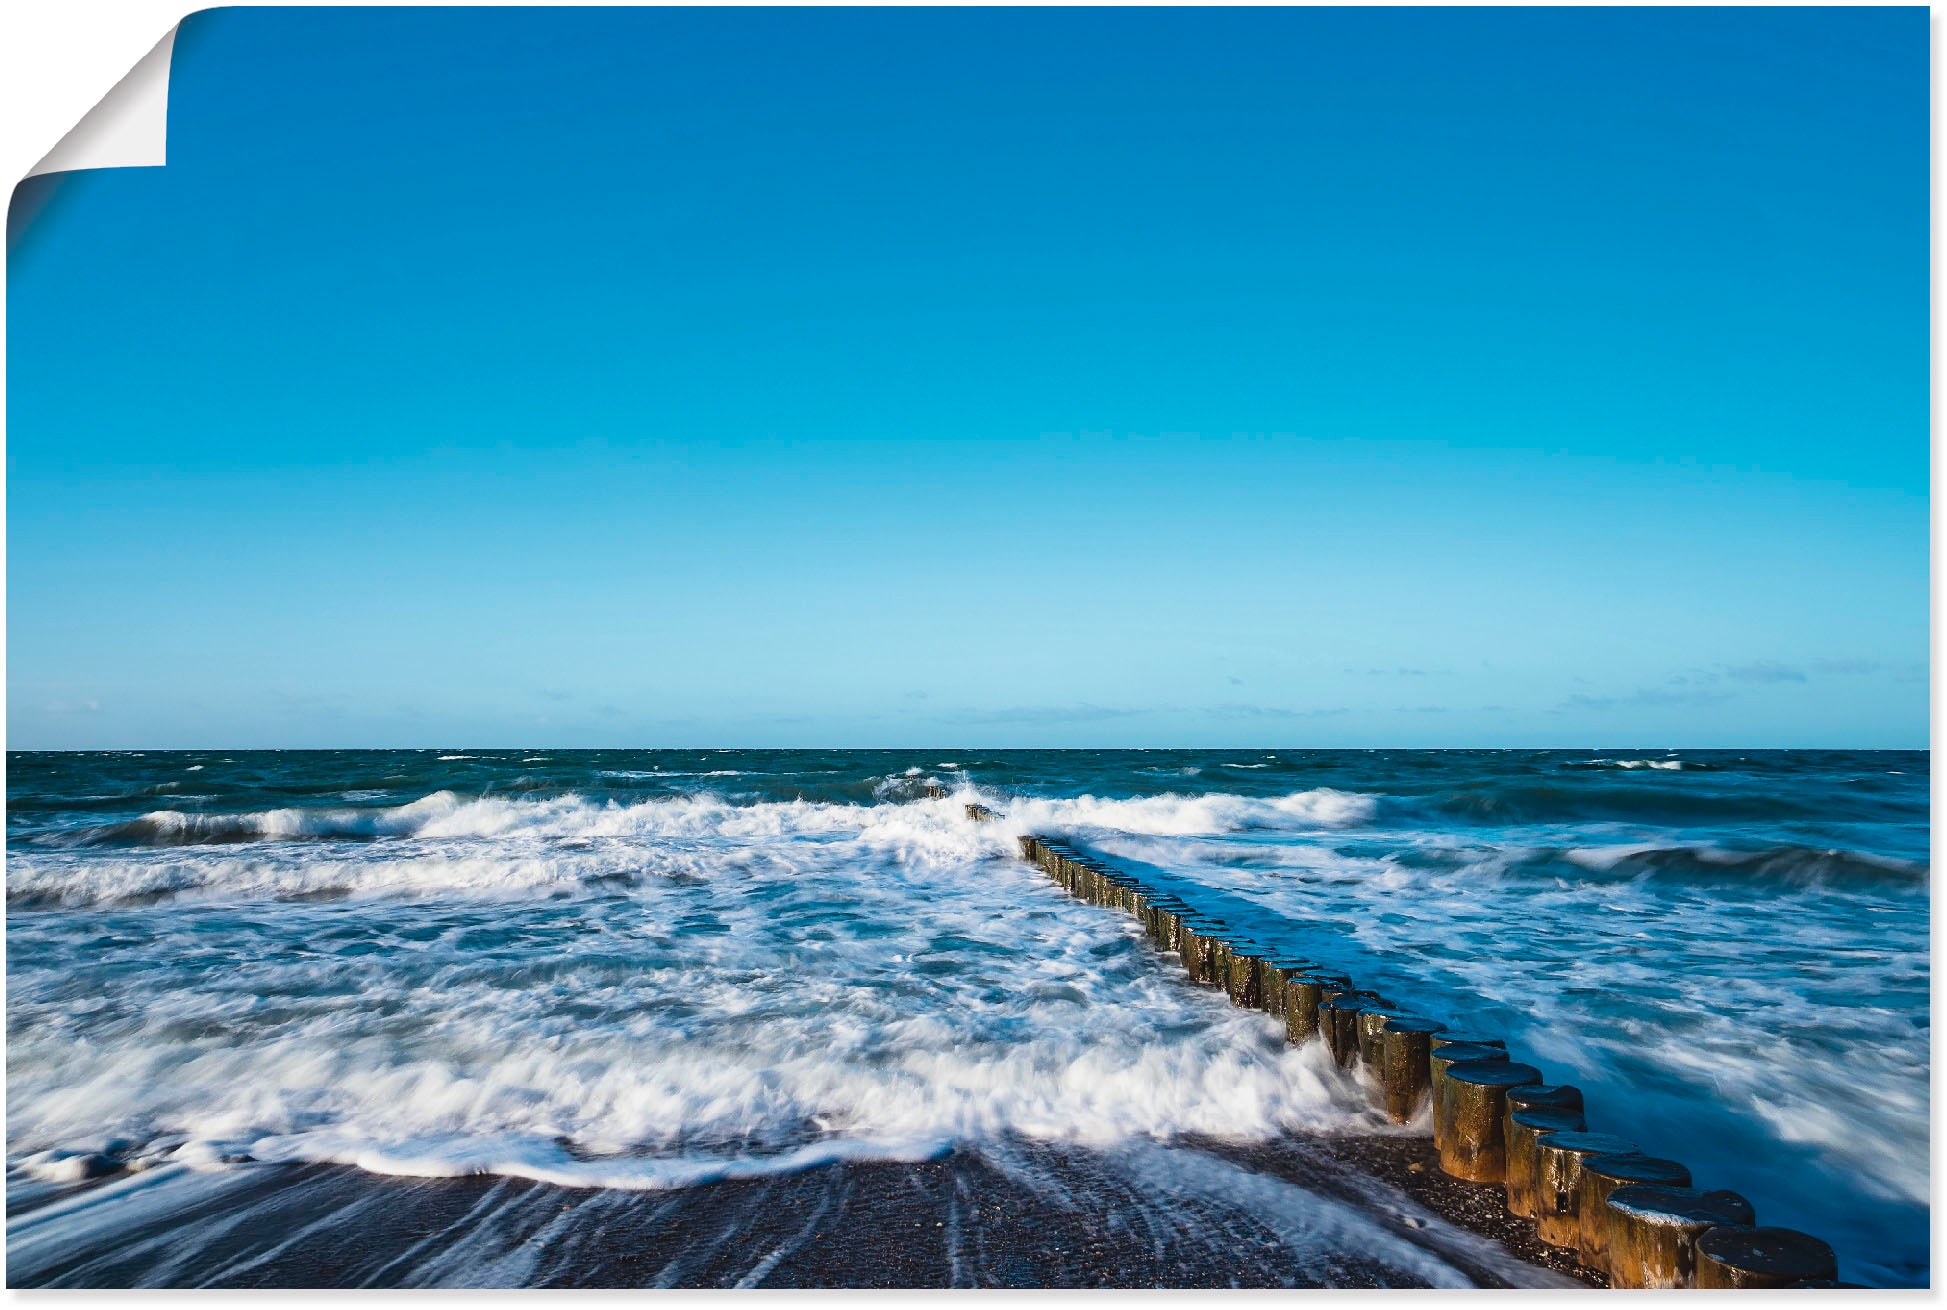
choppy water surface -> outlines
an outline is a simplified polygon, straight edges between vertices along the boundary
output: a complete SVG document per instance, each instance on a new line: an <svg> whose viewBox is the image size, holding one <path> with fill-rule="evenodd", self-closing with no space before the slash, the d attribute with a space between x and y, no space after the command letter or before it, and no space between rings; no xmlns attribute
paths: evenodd
<svg viewBox="0 0 1947 1310"><path fill-rule="evenodd" d="M1059 833L1146 872L1257 935L1338 966L1433 1017L1499 1028L1525 1057L1589 1093L1592 1125L1687 1162L1702 1184L1744 1190L1765 1221L1807 1228L1838 1246L1844 1277L1877 1284L1928 1280L1928 761L1924 753L1404 752L473 752L17 754L9 758L8 1177L12 1276L32 1280L76 1234L135 1223L167 1188L251 1187L277 1165L336 1163L387 1176L498 1176L618 1195L719 1180L784 1178L829 1161L918 1161L970 1154L1045 1189L1034 1144L1092 1158L1139 1210L1180 1211L1185 1179L1229 1169L1212 1194L1240 1193L1243 1176L1178 1139L1269 1142L1313 1132L1386 1131L1319 1053L1283 1048L1274 1023L1191 985L1120 916L1073 902L1016 858L1019 832ZM1362 1251L1381 1282L1467 1282L1449 1249L1290 1186L1252 1211L1292 1210L1279 1241L1309 1278ZM972 798L1005 811L1000 825L966 821ZM81 1184L105 1163L139 1170Z"/></svg>

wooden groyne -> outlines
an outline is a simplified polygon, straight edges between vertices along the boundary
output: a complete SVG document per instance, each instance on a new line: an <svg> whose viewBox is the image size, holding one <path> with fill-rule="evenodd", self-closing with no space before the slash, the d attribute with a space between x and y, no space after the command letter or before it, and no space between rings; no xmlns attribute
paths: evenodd
<svg viewBox="0 0 1947 1310"><path fill-rule="evenodd" d="M1055 838L1031 835L1020 838L1023 856L1078 899L1134 915L1157 950L1176 954L1193 981L1223 988L1234 1004L1282 1016L1289 1044L1324 1039L1339 1065L1362 1072L1393 1122L1411 1122L1429 1109L1442 1173L1502 1190L1509 1213L1534 1223L1537 1236L1619 1288L1719 1287L1794 1288L1839 1286L1835 1254L1824 1241L1790 1229L1759 1227L1752 1203L1732 1191L1698 1189L1681 1163L1652 1157L1624 1137L1587 1131L1581 1091L1547 1082L1539 1068L1512 1059L1503 1040L1491 1034L1459 1031L1412 1013L1312 960L1271 950L1155 885ZM989 823L1002 816L978 803L965 807L970 820Z"/></svg>

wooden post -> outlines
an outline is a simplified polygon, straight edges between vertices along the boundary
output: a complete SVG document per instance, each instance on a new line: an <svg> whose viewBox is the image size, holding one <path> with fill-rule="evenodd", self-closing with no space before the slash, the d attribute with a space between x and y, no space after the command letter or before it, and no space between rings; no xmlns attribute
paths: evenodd
<svg viewBox="0 0 1947 1310"><path fill-rule="evenodd" d="M1320 1028L1337 1063L1343 1067L1351 1068L1357 1060L1357 1038L1356 1019L1358 1011L1372 1003L1371 999L1351 992L1344 992L1321 1003L1318 1010Z"/></svg>
<svg viewBox="0 0 1947 1310"><path fill-rule="evenodd" d="M1505 1186L1508 1211L1519 1217L1533 1219L1536 1213L1535 1179L1537 1166L1535 1143L1539 1137L1548 1133L1586 1131L1586 1124L1581 1108L1534 1106L1516 1109L1515 1093L1533 1091L1532 1086L1510 1089L1504 1136L1506 1144L1506 1171Z"/></svg>
<svg viewBox="0 0 1947 1310"><path fill-rule="evenodd" d="M1227 953L1226 989L1233 1004L1246 1008L1258 1008L1260 997L1258 986L1258 965L1267 953L1265 948L1247 939L1230 942Z"/></svg>
<svg viewBox="0 0 1947 1310"><path fill-rule="evenodd" d="M1145 932L1160 949L1167 949L1163 933L1163 916L1176 908L1178 903L1175 898L1160 893L1151 896L1147 899L1142 916Z"/></svg>
<svg viewBox="0 0 1947 1310"><path fill-rule="evenodd" d="M1205 939L1208 946L1209 961L1205 981L1215 986L1227 988L1228 980L1230 932L1226 926L1213 931Z"/></svg>
<svg viewBox="0 0 1947 1310"><path fill-rule="evenodd" d="M1285 984L1284 1011L1286 1022L1286 1040L1290 1045L1302 1045L1320 1034L1322 991L1326 984L1319 979L1308 975L1296 975L1287 979Z"/></svg>
<svg viewBox="0 0 1947 1310"><path fill-rule="evenodd" d="M1389 1119L1395 1123L1409 1123L1424 1105L1430 1089L1429 1039L1444 1027L1435 1021L1417 1017L1401 1016L1388 1019L1383 1026L1380 1074Z"/></svg>
<svg viewBox="0 0 1947 1310"><path fill-rule="evenodd" d="M1579 1226L1578 1260L1585 1267L1607 1274L1606 1201L1610 1193L1625 1185L1691 1186L1692 1178L1688 1169L1678 1162L1640 1155L1588 1156L1581 1164L1576 1206Z"/></svg>
<svg viewBox="0 0 1947 1310"><path fill-rule="evenodd" d="M1213 957L1214 948L1209 934L1221 930L1200 914L1186 919L1186 929L1191 935L1193 946L1191 952L1184 955L1186 967L1193 981L1204 983L1210 981L1210 962Z"/></svg>
<svg viewBox="0 0 1947 1310"><path fill-rule="evenodd" d="M1510 1114L1522 1109L1541 1108L1583 1110L1584 1098L1580 1089L1571 1085L1537 1084L1510 1090L1508 1098Z"/></svg>
<svg viewBox="0 0 1947 1310"><path fill-rule="evenodd" d="M1441 1170L1450 1176L1477 1183L1503 1183L1505 1179L1505 1142L1503 1136L1507 1088L1542 1081L1540 1069L1503 1058L1450 1063L1445 1072L1441 1093L1447 1130L1446 1144L1440 1149Z"/></svg>
<svg viewBox="0 0 1947 1310"><path fill-rule="evenodd" d="M1506 1060L1510 1058L1503 1046L1469 1043L1441 1042L1437 1039L1447 1034L1432 1034L1429 1039L1429 1094L1433 1110L1435 1146L1444 1150L1447 1134L1442 1088L1445 1071L1451 1064L1482 1060Z"/></svg>
<svg viewBox="0 0 1947 1310"><path fill-rule="evenodd" d="M1300 960L1286 955L1277 954L1259 962L1259 986L1260 1004L1268 1013L1284 1015L1284 987L1291 977L1303 975L1316 966L1312 962Z"/></svg>
<svg viewBox="0 0 1947 1310"><path fill-rule="evenodd" d="M1703 1288L1782 1288L1801 1281L1828 1281L1837 1279L1836 1255L1826 1242L1795 1230L1775 1227L1725 1227L1710 1229L1697 1239L1696 1287Z"/></svg>
<svg viewBox="0 0 1947 1310"><path fill-rule="evenodd" d="M1641 1154L1637 1145L1614 1135L1585 1132L1558 1132L1540 1135L1536 1140L1535 1188L1537 1236L1556 1247L1575 1248L1579 1243L1579 1215L1577 1209L1581 1161L1592 1156Z"/></svg>
<svg viewBox="0 0 1947 1310"><path fill-rule="evenodd" d="M1187 908L1173 905L1159 908L1156 913L1157 940L1161 949L1168 951L1181 951L1181 930L1182 920L1187 912Z"/></svg>
<svg viewBox="0 0 1947 1310"><path fill-rule="evenodd" d="M1732 1191L1631 1184L1613 1189L1604 1201L1605 1243L1611 1286L1619 1288L1687 1288L1696 1286L1697 1241L1704 1233L1725 1226L1752 1226L1756 1216L1748 1200Z"/></svg>
<svg viewBox="0 0 1947 1310"><path fill-rule="evenodd" d="M1093 860L1083 857L1076 860L1080 873L1083 899L1089 903L1099 905L1103 903L1105 882L1100 868Z"/></svg>
<svg viewBox="0 0 1947 1310"><path fill-rule="evenodd" d="M1218 935L1226 930L1223 922L1199 915L1185 917L1185 928L1191 943L1191 950L1184 953L1185 966L1193 981L1201 983L1215 983L1216 978Z"/></svg>
<svg viewBox="0 0 1947 1310"><path fill-rule="evenodd" d="M1378 1078L1382 1077L1383 1063L1383 1034L1386 1023L1393 1018L1419 1017L1402 1008L1374 1003L1358 1013L1356 1020L1360 1062Z"/></svg>

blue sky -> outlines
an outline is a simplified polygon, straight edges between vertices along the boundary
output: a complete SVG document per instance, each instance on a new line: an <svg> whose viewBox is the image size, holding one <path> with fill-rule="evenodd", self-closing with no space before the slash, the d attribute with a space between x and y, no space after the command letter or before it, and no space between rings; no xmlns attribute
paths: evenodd
<svg viewBox="0 0 1947 1310"><path fill-rule="evenodd" d="M8 257L8 730L12 748L431 745L1926 745L1928 651L1928 57L1925 9L1688 10L218 10L191 17L176 43L167 167L69 174Z"/></svg>

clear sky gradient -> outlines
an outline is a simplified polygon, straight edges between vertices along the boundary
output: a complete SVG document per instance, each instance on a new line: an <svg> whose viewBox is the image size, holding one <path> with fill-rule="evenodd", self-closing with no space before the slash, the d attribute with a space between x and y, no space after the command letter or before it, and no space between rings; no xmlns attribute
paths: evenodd
<svg viewBox="0 0 1947 1310"><path fill-rule="evenodd" d="M167 167L68 175L9 254L8 729L12 748L448 745L1926 745L1928 700L1928 13L1911 10L216 10L188 19L176 44Z"/></svg>

